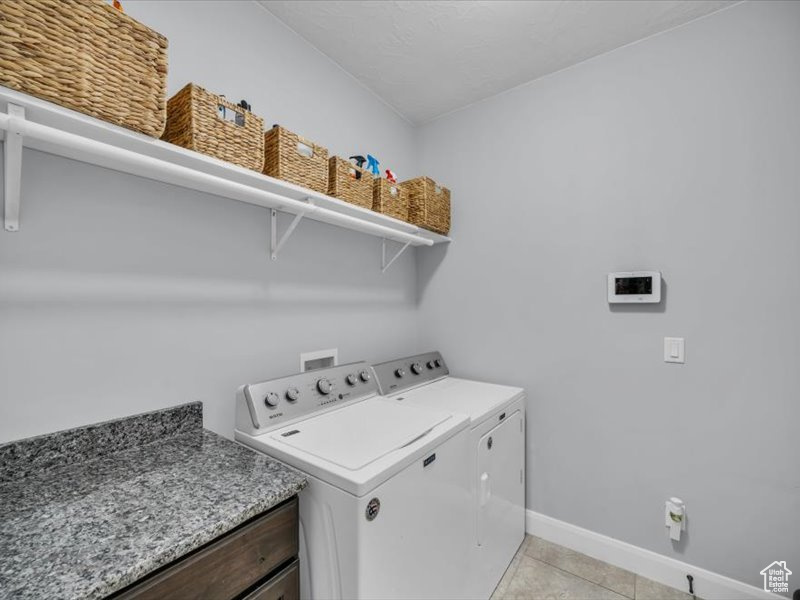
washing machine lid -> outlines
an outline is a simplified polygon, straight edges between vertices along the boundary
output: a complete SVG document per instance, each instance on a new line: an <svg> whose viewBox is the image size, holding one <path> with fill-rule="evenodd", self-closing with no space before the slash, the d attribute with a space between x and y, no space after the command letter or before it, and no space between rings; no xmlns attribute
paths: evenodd
<svg viewBox="0 0 800 600"><path fill-rule="evenodd" d="M348 470L355 471L363 468L384 456L409 444L425 435L438 425L449 419L449 414L386 402L362 402L312 418L300 422L274 432L271 436L274 440Z"/></svg>
<svg viewBox="0 0 800 600"><path fill-rule="evenodd" d="M399 401L408 406L432 409L467 415L473 424L481 422L511 403L524 396L524 389L515 387L451 377L446 377L436 381L396 393L389 397Z"/></svg>

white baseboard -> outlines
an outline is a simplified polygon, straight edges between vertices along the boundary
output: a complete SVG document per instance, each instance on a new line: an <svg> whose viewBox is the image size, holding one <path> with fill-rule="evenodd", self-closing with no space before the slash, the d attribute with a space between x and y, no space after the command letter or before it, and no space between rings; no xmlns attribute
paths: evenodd
<svg viewBox="0 0 800 600"><path fill-rule="evenodd" d="M586 529L553 518L527 509L526 514L526 529L527 533L580 552L671 587L684 591L688 590L686 575L692 574L695 595L706 600L718 600L784 598L764 590L727 577Z"/></svg>

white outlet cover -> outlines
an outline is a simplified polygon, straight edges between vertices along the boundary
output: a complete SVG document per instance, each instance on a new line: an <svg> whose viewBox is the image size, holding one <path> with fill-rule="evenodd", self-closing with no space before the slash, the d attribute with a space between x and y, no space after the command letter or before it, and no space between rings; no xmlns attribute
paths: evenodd
<svg viewBox="0 0 800 600"><path fill-rule="evenodd" d="M684 338L664 337L664 361L671 363L685 363L685 342Z"/></svg>

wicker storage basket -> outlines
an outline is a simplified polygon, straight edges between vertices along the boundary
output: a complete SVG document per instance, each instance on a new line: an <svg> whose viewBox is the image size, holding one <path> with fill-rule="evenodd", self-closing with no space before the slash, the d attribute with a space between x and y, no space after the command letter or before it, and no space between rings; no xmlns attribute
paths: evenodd
<svg viewBox="0 0 800 600"><path fill-rule="evenodd" d="M373 203L373 176L370 172L356 166L350 162L334 155L329 161L329 178L328 193L333 196L364 208L372 209Z"/></svg>
<svg viewBox="0 0 800 600"><path fill-rule="evenodd" d="M166 117L165 86L167 67L167 39L101 0L0 0L0 84L112 123L156 137L163 132Z"/></svg>
<svg viewBox="0 0 800 600"><path fill-rule="evenodd" d="M436 184L430 177L419 177L399 184L408 192L409 214L409 222L427 229L444 235L448 234L450 227L450 190Z"/></svg>
<svg viewBox="0 0 800 600"><path fill-rule="evenodd" d="M263 173L303 186L323 194L327 192L328 182L328 149L303 138L280 126L276 125L265 133L264 164Z"/></svg>
<svg viewBox="0 0 800 600"><path fill-rule="evenodd" d="M215 94L209 92L197 85L189 83L167 102L167 124L162 138L167 141L253 170L261 171L264 163L264 148L263 119ZM228 120L229 115L235 119Z"/></svg>
<svg viewBox="0 0 800 600"><path fill-rule="evenodd" d="M404 221L408 220L409 213L408 196L407 191L398 184L392 183L384 178L375 178L373 185L373 210Z"/></svg>

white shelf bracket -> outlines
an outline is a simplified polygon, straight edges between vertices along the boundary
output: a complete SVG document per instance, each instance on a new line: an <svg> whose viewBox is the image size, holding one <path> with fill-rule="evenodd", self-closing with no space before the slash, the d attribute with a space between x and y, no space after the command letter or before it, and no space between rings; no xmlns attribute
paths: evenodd
<svg viewBox="0 0 800 600"><path fill-rule="evenodd" d="M15 232L19 230L22 154L23 144L23 137L19 128L14 125L15 119L25 119L25 108L8 102L7 109L8 116L12 117L9 121L9 127L6 133L4 147L4 227L6 231Z"/></svg>
<svg viewBox="0 0 800 600"><path fill-rule="evenodd" d="M277 260L279 252L304 216L304 213L297 213L294 218L285 231L279 240L277 234L277 209L271 209L271 258L273 261ZM312 201L308 198L308 203L313 205Z"/></svg>
<svg viewBox="0 0 800 600"><path fill-rule="evenodd" d="M386 271L397 258L409 247L411 242L407 242L387 261L387 239L383 237L382 242L382 272L386 272Z"/></svg>

